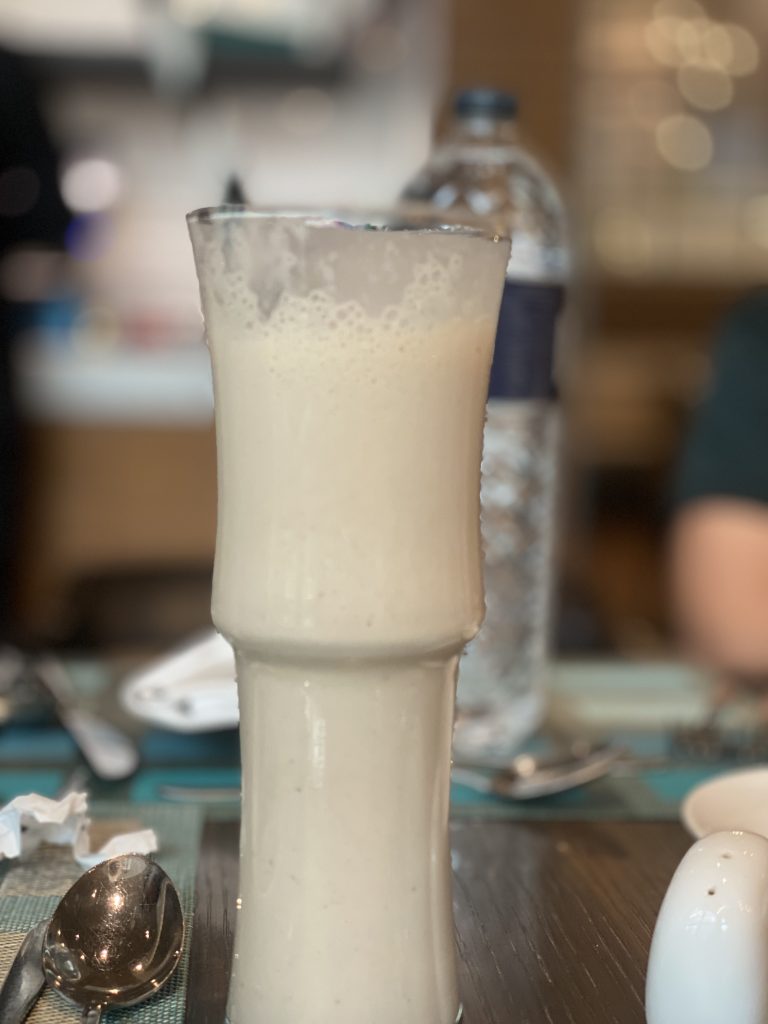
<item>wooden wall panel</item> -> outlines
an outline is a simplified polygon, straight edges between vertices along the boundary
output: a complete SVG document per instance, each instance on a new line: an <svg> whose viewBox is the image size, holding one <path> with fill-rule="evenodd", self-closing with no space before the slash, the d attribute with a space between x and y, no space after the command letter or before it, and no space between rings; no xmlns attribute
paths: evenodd
<svg viewBox="0 0 768 1024"><path fill-rule="evenodd" d="M517 93L521 103L521 124L532 143L557 173L567 178L572 165L572 117L575 104L576 81L574 71L580 0L452 0L452 51L449 68L451 90L475 84L503 88Z"/></svg>

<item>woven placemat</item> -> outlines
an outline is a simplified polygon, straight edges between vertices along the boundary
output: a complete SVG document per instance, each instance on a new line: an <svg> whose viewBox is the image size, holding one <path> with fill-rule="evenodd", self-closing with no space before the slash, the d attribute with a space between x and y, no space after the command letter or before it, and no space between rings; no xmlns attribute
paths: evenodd
<svg viewBox="0 0 768 1024"><path fill-rule="evenodd" d="M181 1024L184 1017L188 959L191 940L195 878L203 815L198 807L156 804L94 803L91 807L93 845L95 849L111 835L139 828L153 828L158 835L159 849L156 858L178 888L185 919L185 951L176 974L165 988L143 1004L127 1009L110 1012L109 1021L129 1021L133 1024ZM0 870L0 977L4 977L27 931L40 920L50 915L61 897L82 871L67 848L43 846L22 863L6 863ZM70 1024L79 1020L79 1011L47 988L28 1019L29 1024Z"/></svg>

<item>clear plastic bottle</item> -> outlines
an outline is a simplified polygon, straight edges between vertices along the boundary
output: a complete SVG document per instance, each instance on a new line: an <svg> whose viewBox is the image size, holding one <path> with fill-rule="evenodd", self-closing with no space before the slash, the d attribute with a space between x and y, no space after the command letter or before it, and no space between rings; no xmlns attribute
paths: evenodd
<svg viewBox="0 0 768 1024"><path fill-rule="evenodd" d="M552 179L519 140L516 97L496 90L474 88L456 96L453 124L426 166L406 189L403 198L457 211L464 209L490 219L513 239L492 367L484 444L482 491L482 526L485 554L486 620L478 637L469 646L460 666L455 750L461 754L510 752L535 729L543 716L550 631L559 444L559 414L553 368L557 329L569 271L569 252L563 203Z"/></svg>

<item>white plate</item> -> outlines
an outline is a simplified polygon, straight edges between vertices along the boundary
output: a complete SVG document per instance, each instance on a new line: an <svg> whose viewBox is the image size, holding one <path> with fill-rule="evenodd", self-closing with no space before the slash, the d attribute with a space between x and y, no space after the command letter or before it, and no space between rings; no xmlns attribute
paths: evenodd
<svg viewBox="0 0 768 1024"><path fill-rule="evenodd" d="M209 632L203 636L145 666L124 681L119 692L123 706L137 718L169 730L190 733L236 728L238 724L238 707L234 655L231 646L217 633Z"/></svg>
<svg viewBox="0 0 768 1024"><path fill-rule="evenodd" d="M681 818L688 831L698 839L715 832L736 830L753 832L768 838L768 765L734 771L712 778L693 789L684 800L681 810Z"/></svg>

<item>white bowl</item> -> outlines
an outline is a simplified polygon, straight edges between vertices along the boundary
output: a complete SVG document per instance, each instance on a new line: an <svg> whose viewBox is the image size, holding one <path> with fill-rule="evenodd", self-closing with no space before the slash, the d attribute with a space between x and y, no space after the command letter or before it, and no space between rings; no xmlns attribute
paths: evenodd
<svg viewBox="0 0 768 1024"><path fill-rule="evenodd" d="M740 830L754 833L768 838L768 766L759 766L729 772L713 778L694 788L685 799L681 808L681 817L684 825L693 836L700 838L715 832Z"/></svg>

